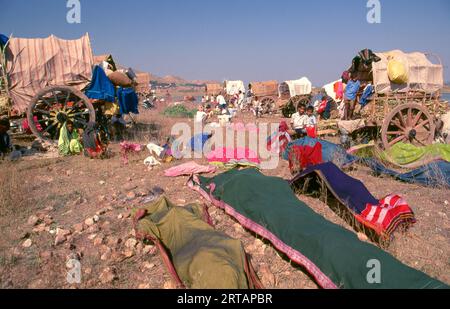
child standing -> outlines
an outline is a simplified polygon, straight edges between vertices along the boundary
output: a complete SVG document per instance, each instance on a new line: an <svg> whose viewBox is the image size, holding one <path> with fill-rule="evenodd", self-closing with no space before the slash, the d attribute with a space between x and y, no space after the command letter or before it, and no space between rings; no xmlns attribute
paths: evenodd
<svg viewBox="0 0 450 309"><path fill-rule="evenodd" d="M254 114L256 118L260 118L261 116L261 102L260 102L258 97L256 96L255 95L253 102L253 108Z"/></svg>
<svg viewBox="0 0 450 309"><path fill-rule="evenodd" d="M317 136L317 120L315 115L314 114L314 107L312 106L308 106L306 113L307 117L306 130L307 135L312 138L316 138Z"/></svg>

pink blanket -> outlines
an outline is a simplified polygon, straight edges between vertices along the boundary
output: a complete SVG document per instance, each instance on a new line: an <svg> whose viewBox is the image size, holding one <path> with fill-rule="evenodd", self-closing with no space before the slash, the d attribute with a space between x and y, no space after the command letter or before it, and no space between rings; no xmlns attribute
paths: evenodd
<svg viewBox="0 0 450 309"><path fill-rule="evenodd" d="M212 151L206 155L208 162L216 162L227 163L231 160L238 160L236 161L245 160L255 163L260 164L260 160L255 152L247 148L229 148L221 147L223 148L218 148Z"/></svg>
<svg viewBox="0 0 450 309"><path fill-rule="evenodd" d="M231 123L227 125L227 128L230 129L234 130L238 132L243 132L247 131L250 132L254 132L258 133L259 131L259 129L256 124L250 123L246 125L247 124L241 123Z"/></svg>
<svg viewBox="0 0 450 309"><path fill-rule="evenodd" d="M165 171L165 176L170 177L176 177L184 175L188 175L206 173L213 173L218 169L214 166L210 166L212 165L206 166L200 165L193 161L190 162L186 163L170 168Z"/></svg>

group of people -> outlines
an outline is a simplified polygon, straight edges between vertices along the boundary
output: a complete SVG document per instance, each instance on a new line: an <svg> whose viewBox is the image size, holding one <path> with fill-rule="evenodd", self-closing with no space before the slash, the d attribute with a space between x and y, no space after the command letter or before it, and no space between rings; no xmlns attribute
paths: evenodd
<svg viewBox="0 0 450 309"><path fill-rule="evenodd" d="M291 126L292 130L289 135L300 137L299 138L307 136L314 138L318 137L317 136L317 124L318 124L316 116L314 114L314 108L311 104L307 106L303 104L299 104L298 109L297 107L297 112L292 115L291 120Z"/></svg>
<svg viewBox="0 0 450 309"><path fill-rule="evenodd" d="M104 158L108 153L108 144L105 138L101 136L101 133L98 129L96 123L89 122L84 129L80 127L76 128L75 129L74 124L71 120L67 120L61 128L58 143L59 154L63 156L78 155L82 153L87 157L94 158Z"/></svg>

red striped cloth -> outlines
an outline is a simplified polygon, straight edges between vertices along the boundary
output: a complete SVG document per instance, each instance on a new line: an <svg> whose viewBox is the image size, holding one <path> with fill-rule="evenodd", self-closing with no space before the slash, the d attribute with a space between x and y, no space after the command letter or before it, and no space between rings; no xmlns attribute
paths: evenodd
<svg viewBox="0 0 450 309"><path fill-rule="evenodd" d="M378 205L367 204L366 208L360 213L362 214L356 216L359 221L374 228L376 230L381 233L389 235L391 231L395 229L400 223L405 222L413 223L416 221L412 210L405 200L399 195L392 194L385 197L386 198L381 199Z"/></svg>

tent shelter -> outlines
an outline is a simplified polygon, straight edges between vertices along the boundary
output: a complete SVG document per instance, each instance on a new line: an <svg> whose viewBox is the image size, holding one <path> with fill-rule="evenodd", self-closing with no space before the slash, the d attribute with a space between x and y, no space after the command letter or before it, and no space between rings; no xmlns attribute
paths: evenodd
<svg viewBox="0 0 450 309"><path fill-rule="evenodd" d="M226 94L231 96L236 94L240 91L245 92L245 87L243 81L225 81L225 86Z"/></svg>
<svg viewBox="0 0 450 309"><path fill-rule="evenodd" d="M286 81L280 84L278 89L280 97L284 98L284 97L288 98L293 97L299 95L306 95L311 93L312 89L312 84L308 78L307 77L303 77L300 79L296 80Z"/></svg>

